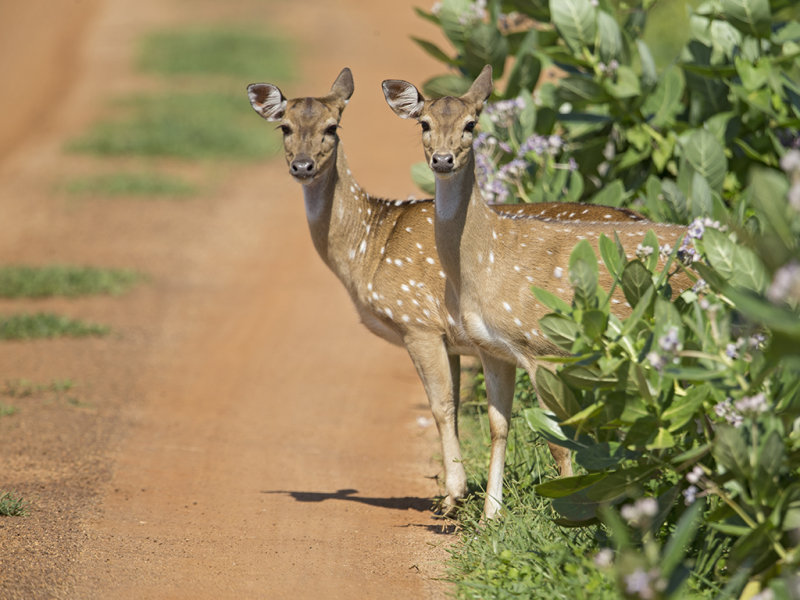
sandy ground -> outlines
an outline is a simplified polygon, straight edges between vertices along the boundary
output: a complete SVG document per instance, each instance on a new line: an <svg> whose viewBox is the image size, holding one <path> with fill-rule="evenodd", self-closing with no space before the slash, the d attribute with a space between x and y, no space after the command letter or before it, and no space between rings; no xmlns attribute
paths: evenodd
<svg viewBox="0 0 800 600"><path fill-rule="evenodd" d="M435 428L420 426L419 417L429 417L426 398L405 352L370 335L359 323L343 289L315 254L305 224L300 188L289 179L283 161L205 166L215 172L214 191L184 202L72 197L58 187L69 175L97 170L97 160L64 152L64 143L109 111L110 101L149 83L133 66L137 40L148 30L183 23L247 22L287 33L296 41L299 69L296 80L282 87L287 95L324 94L343 65L352 67L357 89L344 117L342 139L354 173L368 191L393 198L414 193L407 166L421 157L416 129L393 116L381 97L380 80L396 76L419 82L441 69L408 39L409 33L434 38L437 32L412 12L413 1L329 2L170 0L31 0L0 4L0 256L3 263L45 264L59 262L140 269L151 278L124 296L0 302L0 314L48 310L111 325L113 334L97 339L0 343L0 385L22 379L42 383L69 379L74 385L68 392L37 391L24 397L3 392L0 402L16 406L18 413L0 418L0 489L18 490L30 503L28 517L0 518L0 596L4 598L443 598L449 588L440 579L451 538L430 512L440 470ZM276 135L254 113L252 135Z"/></svg>

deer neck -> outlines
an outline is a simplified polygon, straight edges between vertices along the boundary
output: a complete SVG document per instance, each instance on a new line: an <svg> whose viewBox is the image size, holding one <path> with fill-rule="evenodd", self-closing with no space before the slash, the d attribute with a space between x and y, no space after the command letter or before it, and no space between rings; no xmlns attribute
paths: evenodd
<svg viewBox="0 0 800 600"><path fill-rule="evenodd" d="M479 240L480 236L475 230L482 220L491 218L491 211L484 201L476 181L474 169L474 153L469 153L466 165L446 179L436 178L436 191L435 208L436 212L435 231L437 249L444 272L456 291L462 290L462 248L472 240Z"/></svg>
<svg viewBox="0 0 800 600"><path fill-rule="evenodd" d="M325 263L352 292L355 284L367 269L369 257L365 252L365 241L369 232L368 225L362 215L367 212L370 199L368 194L363 191L352 175L342 148L336 148L335 165L322 173L312 182L303 186L304 198L307 220L312 239L317 252Z"/></svg>

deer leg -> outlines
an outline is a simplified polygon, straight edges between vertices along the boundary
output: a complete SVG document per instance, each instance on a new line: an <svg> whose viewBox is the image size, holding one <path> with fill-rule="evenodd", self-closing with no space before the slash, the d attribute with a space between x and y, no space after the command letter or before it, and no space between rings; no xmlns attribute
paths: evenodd
<svg viewBox="0 0 800 600"><path fill-rule="evenodd" d="M484 509L485 518L493 518L500 509L502 504L503 476L509 424L514 392L516 370L515 365L493 357L485 353L481 353L488 398L488 414L491 436L491 453Z"/></svg>
<svg viewBox="0 0 800 600"><path fill-rule="evenodd" d="M445 478L445 487L447 495L444 502L449 509L455 506L466 494L466 476L462 460L457 428L457 414L460 376L459 367L459 357L448 355L443 339L439 336L429 335L405 339L406 347L425 389L441 441Z"/></svg>

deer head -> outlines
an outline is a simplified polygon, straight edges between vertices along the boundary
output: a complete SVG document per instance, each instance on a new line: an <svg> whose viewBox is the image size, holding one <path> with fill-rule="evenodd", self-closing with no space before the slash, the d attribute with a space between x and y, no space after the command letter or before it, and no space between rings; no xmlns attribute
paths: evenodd
<svg viewBox="0 0 800 600"><path fill-rule="evenodd" d="M459 97L448 97L432 100L425 99L415 86L404 80L385 80L382 85L385 97L389 105L396 114L402 118L414 118L420 123L422 130L422 144L428 164L438 178L446 177L465 167L472 168L469 158L472 152L473 132L484 104L492 92L492 66L486 65L466 93Z"/></svg>
<svg viewBox="0 0 800 600"><path fill-rule="evenodd" d="M303 184L309 184L329 169L334 168L338 138L337 132L342 113L354 90L353 78L349 68L344 68L334 82L328 95L317 98L310 97L287 100L277 86L267 83L250 84L247 89L251 104L255 111L266 120L278 123L278 128L282 131L285 156L292 178Z"/></svg>

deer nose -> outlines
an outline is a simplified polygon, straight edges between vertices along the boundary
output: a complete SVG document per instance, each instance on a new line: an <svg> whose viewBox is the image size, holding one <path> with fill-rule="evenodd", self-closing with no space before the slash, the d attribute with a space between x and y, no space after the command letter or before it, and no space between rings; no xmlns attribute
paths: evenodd
<svg viewBox="0 0 800 600"><path fill-rule="evenodd" d="M431 160L431 167L435 172L446 173L451 172L454 168L454 158L452 153L441 153L437 152L432 155Z"/></svg>
<svg viewBox="0 0 800 600"><path fill-rule="evenodd" d="M291 162L290 169L291 175L298 178L308 178L315 174L315 163L310 157L299 157Z"/></svg>

